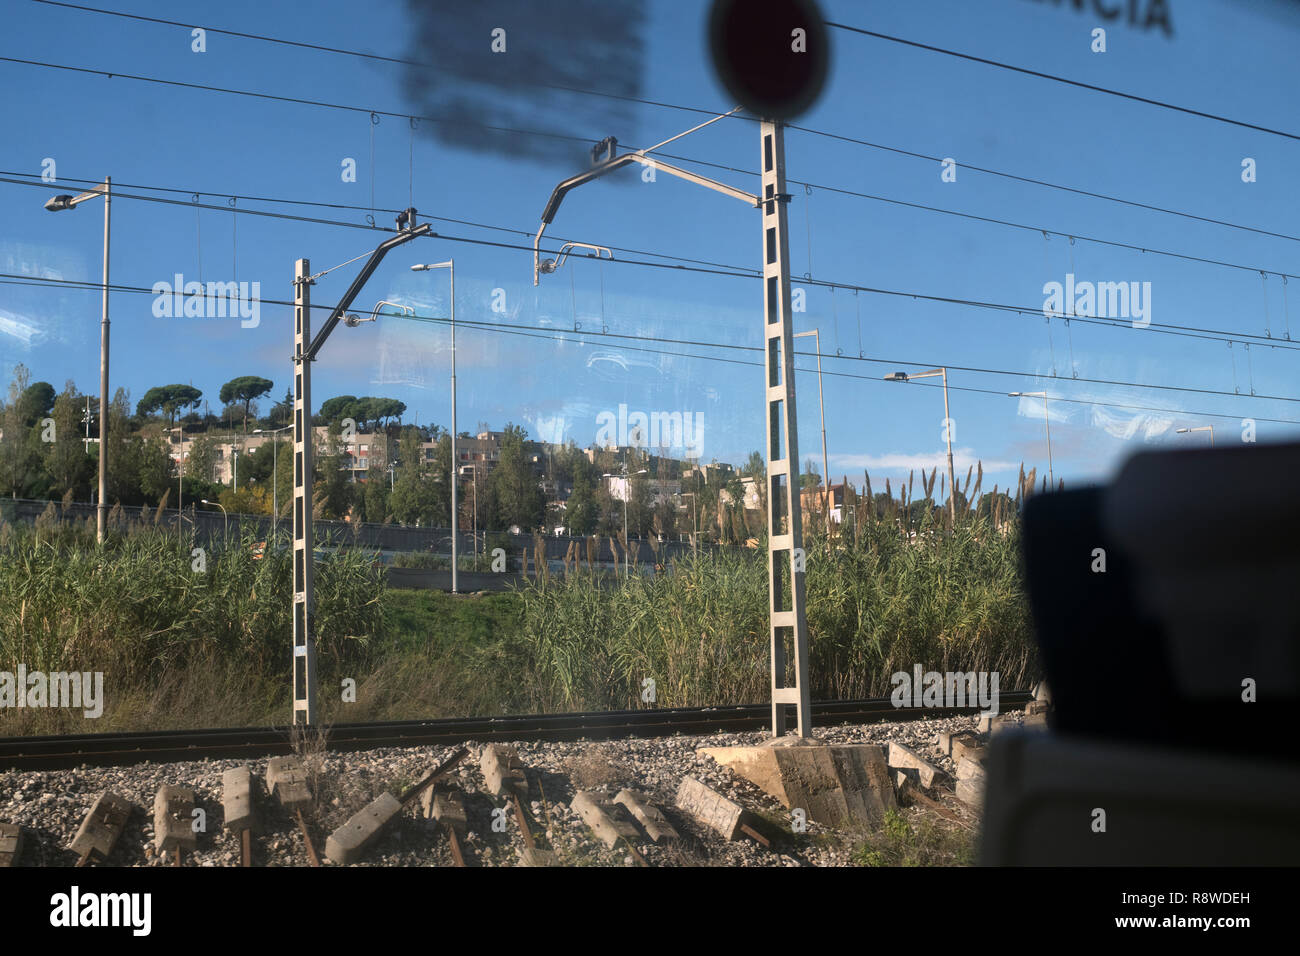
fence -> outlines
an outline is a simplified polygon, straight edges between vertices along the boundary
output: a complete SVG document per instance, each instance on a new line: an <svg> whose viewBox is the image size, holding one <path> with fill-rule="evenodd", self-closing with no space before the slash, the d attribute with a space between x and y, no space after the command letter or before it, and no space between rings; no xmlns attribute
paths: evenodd
<svg viewBox="0 0 1300 956"><path fill-rule="evenodd" d="M356 523L315 519L312 525L319 545L334 547L358 546L383 551L451 555L451 529L413 527L390 524ZM270 534L274 521L267 515L228 514L186 507L182 519L193 525L199 542L207 542L228 532L237 535L245 528L253 528L259 538ZM61 503L26 499L0 499L0 520L33 524L51 505L61 520L95 520L96 505L83 502ZM531 561L535 542L532 535L478 531L477 539L478 553L487 555L496 547L505 549L511 569L518 568L518 558L527 547ZM632 538L631 544L638 547L636 558L639 565L679 558L692 551L691 543L679 541L659 542L657 558L649 539ZM576 543L582 561L587 561L586 537L545 535L545 557L548 562L563 560L571 544ZM611 565L616 561L608 537L596 536L596 563ZM122 506L123 518L154 521L156 506ZM461 531L458 537L458 552L470 556L476 548L473 533ZM178 509L165 509L157 521L160 525L174 528L178 520ZM288 519L281 519L277 526L287 534L291 528ZM718 545L701 543L699 550L715 550Z"/></svg>

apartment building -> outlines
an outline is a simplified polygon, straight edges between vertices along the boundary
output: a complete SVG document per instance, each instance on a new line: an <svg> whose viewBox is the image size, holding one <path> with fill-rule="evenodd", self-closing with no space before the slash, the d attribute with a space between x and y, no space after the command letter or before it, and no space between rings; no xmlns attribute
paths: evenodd
<svg viewBox="0 0 1300 956"><path fill-rule="evenodd" d="M801 489L801 506L805 523L809 520L810 514L823 515L827 504L827 487L821 484ZM840 523L843 519L844 498L846 486L842 483L829 485L829 497L830 519L833 523Z"/></svg>

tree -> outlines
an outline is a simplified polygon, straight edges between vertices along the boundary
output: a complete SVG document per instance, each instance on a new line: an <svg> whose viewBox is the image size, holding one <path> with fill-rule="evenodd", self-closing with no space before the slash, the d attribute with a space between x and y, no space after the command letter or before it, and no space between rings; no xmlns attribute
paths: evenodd
<svg viewBox="0 0 1300 956"><path fill-rule="evenodd" d="M8 400L0 410L0 491L14 497L26 497L32 481L40 476L39 430L29 425L29 406L25 398L29 388L30 374L24 365L20 363L14 368L14 377L10 384Z"/></svg>
<svg viewBox="0 0 1300 956"><path fill-rule="evenodd" d="M347 417L355 417L351 410L358 400L356 396L350 395L342 395L328 399L321 405L319 415L326 423L335 422Z"/></svg>
<svg viewBox="0 0 1300 956"><path fill-rule="evenodd" d="M363 509L363 521L382 524L388 515L388 510L390 491L390 486L387 474L378 478L372 477L366 482L362 501Z"/></svg>
<svg viewBox="0 0 1300 956"><path fill-rule="evenodd" d="M253 400L270 392L273 387L273 382L267 379L256 376L242 376L231 380L223 385L219 393L219 400L227 404L242 402L244 406L244 426L246 431L250 405Z"/></svg>
<svg viewBox="0 0 1300 956"><path fill-rule="evenodd" d="M87 486L92 472L92 461L87 452L80 427L82 412L79 393L70 379L65 386L65 390L54 400L51 411L55 426L55 441L46 444L45 467L52 481L51 493L60 496L70 491L74 492Z"/></svg>
<svg viewBox="0 0 1300 956"><path fill-rule="evenodd" d="M572 468L572 491L567 503L564 523L569 534L586 536L593 533L597 525L599 515L595 492L596 482L594 471L586 460L580 456L578 460L570 459L568 466Z"/></svg>
<svg viewBox="0 0 1300 956"><path fill-rule="evenodd" d="M274 404L270 412L268 424L274 426L287 425L292 419L293 398L291 390L287 388L284 398Z"/></svg>
<svg viewBox="0 0 1300 956"><path fill-rule="evenodd" d="M650 483L646 476L628 478L625 484L625 493L628 497L627 522L629 534L643 536L650 530L653 519L652 494Z"/></svg>
<svg viewBox="0 0 1300 956"><path fill-rule="evenodd" d="M406 410L407 406L399 400L387 398L374 399L373 413L377 418L381 427L391 419L400 419Z"/></svg>
<svg viewBox="0 0 1300 956"><path fill-rule="evenodd" d="M525 450L526 432L522 427L507 424L502 437L500 454L496 468L489 474L488 485L496 507L497 531L517 525L524 531L533 531L542 524L545 514L545 499L533 472L533 467Z"/></svg>
<svg viewBox="0 0 1300 956"><path fill-rule="evenodd" d="M142 417L154 414L161 410L166 416L168 427L171 427L178 411L197 407L201 400L202 391L192 386L181 384L173 384L150 388L137 406L137 414Z"/></svg>
<svg viewBox="0 0 1300 956"><path fill-rule="evenodd" d="M34 425L41 419L48 416L52 410L56 399L56 392L51 384L42 381L31 384L24 390L20 399L26 419L26 424Z"/></svg>
<svg viewBox="0 0 1300 956"><path fill-rule="evenodd" d="M202 435L192 440L186 460L184 472L187 478L210 483L214 478L217 455L216 441L212 436Z"/></svg>
<svg viewBox="0 0 1300 956"><path fill-rule="evenodd" d="M676 533L677 515L677 509L671 497L663 494L654 508L653 526L656 533L667 536Z"/></svg>
<svg viewBox="0 0 1300 956"><path fill-rule="evenodd" d="M801 488L807 488L811 487L816 488L821 485L821 477L812 459L808 458L805 463L804 469L799 476Z"/></svg>
<svg viewBox="0 0 1300 956"><path fill-rule="evenodd" d="M168 491L173 481L173 462L170 457L169 446L166 439L157 436L150 438L140 437L133 443L136 447L136 482L144 500L151 503L159 501Z"/></svg>
<svg viewBox="0 0 1300 956"><path fill-rule="evenodd" d="M138 504L141 500L138 484L138 456L135 441L130 440L130 400L128 390L118 387L108 408L107 449L107 492L106 499L108 503Z"/></svg>
<svg viewBox="0 0 1300 956"><path fill-rule="evenodd" d="M353 502L353 489L345 469L345 456L341 438L341 430L337 422L329 425L325 453L316 458L319 465L319 478L314 489L314 493L325 517L344 518Z"/></svg>

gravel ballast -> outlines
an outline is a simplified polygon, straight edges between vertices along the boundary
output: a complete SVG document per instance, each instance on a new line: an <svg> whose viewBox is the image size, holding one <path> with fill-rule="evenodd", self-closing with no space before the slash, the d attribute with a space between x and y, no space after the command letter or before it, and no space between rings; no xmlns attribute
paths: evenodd
<svg viewBox="0 0 1300 956"><path fill-rule="evenodd" d="M514 743L528 772L534 831L565 865L636 865L625 846L608 849L569 806L577 790L596 790L612 798L622 786L645 791L668 816L683 838L677 846L638 845L652 866L849 866L857 834L833 831L810 820L806 833L790 834L790 812L761 790L696 751L701 746L759 745L768 735L757 732L605 741ZM222 772L248 762L257 776L259 829L254 838L254 862L260 866L309 866L296 820L265 795L266 759L249 761L215 760L62 770L0 773L0 821L19 824L27 830L22 866L72 866L77 860L67 848L98 794L110 789L136 806L107 864L114 866L168 865L153 852L152 805L158 788L168 783L192 788L207 823L196 850L185 855L186 866L239 866L239 838L222 827ZM316 801L306 816L318 854L333 830L385 789L398 795L455 752L453 745L305 755ZM471 866L516 866L524 844L514 813L486 792L478 764L483 744L467 740L468 755L444 780L464 793L469 829L462 843ZM682 777L689 774L786 831L769 849L747 839L729 843L674 807L675 794ZM399 815L355 866L452 866L447 836L432 821L420 818L418 805ZM823 743L905 743L952 777L957 767L934 748L938 733L976 728L974 716L817 728L814 736ZM944 806L973 824L975 814L940 791Z"/></svg>

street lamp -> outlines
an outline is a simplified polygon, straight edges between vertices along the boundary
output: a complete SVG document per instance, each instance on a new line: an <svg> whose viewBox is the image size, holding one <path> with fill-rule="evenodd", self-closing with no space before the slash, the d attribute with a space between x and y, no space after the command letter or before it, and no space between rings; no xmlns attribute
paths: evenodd
<svg viewBox="0 0 1300 956"><path fill-rule="evenodd" d="M628 534L628 505L630 497L630 478L649 473L645 468L630 474L625 470L620 474L603 474L602 479L617 478L622 478L624 482L623 486L624 504L624 533L623 538L625 549L629 550L628 545L629 541ZM625 582L629 577L630 573L628 556L625 552Z"/></svg>
<svg viewBox="0 0 1300 956"><path fill-rule="evenodd" d="M228 514L225 508L218 502L210 501L206 499L201 499L201 503L209 506L214 505L222 510L223 514L223 532L228 539Z"/></svg>
<svg viewBox="0 0 1300 956"><path fill-rule="evenodd" d="M816 339L820 414L821 418L821 430L823 457L824 493L824 504L826 520L827 542L827 547L830 548L831 527L829 475L827 453L823 395L822 390L822 375L819 333L818 328L794 334L793 338L812 336Z"/></svg>
<svg viewBox="0 0 1300 956"><path fill-rule="evenodd" d="M955 481L951 438L952 434L951 419L949 409L948 389L946 371L946 366L919 373L895 372L884 376L885 381L906 382L916 379L941 375L943 382L945 413L944 428L947 450L948 477L950 492L949 504L950 516L954 526L956 521L955 498L956 485Z"/></svg>
<svg viewBox="0 0 1300 956"><path fill-rule="evenodd" d="M1048 408L1048 398L1047 394L1044 390L1043 392L1016 392L1008 393L1008 397L1040 397L1044 400L1045 423L1047 443L1047 448L1049 459L1049 484L1055 491L1055 485L1054 476L1052 470L1052 456L1050 440L1050 422Z"/></svg>
<svg viewBox="0 0 1300 956"><path fill-rule="evenodd" d="M183 551L183 542L181 517L183 517L183 477L185 460L184 445L184 436L183 425L178 425L167 430L180 432L179 441L179 449L177 455L178 489L178 540Z"/></svg>
<svg viewBox="0 0 1300 956"><path fill-rule="evenodd" d="M1210 446L1214 448L1214 438L1213 425L1208 425L1192 428L1180 428L1176 429L1177 433L1182 434L1200 431L1208 431L1210 435Z"/></svg>
<svg viewBox="0 0 1300 956"><path fill-rule="evenodd" d="M109 308L111 193L111 178L106 177L103 185L75 196L64 194L53 197L43 205L46 210L55 212L73 209L81 203L97 196L104 196L103 283L101 330L100 410L100 435L98 465L97 541L101 546L105 535L107 512L107 445L106 436L108 416L109 360Z"/></svg>
<svg viewBox="0 0 1300 956"><path fill-rule="evenodd" d="M456 342L454 274L454 259L443 262L411 265L411 271L428 271L445 268L449 271L450 288L451 338L451 454L452 461L451 488L452 543L451 548L452 580L452 593L458 593L458 508L457 495L458 489L457 426L456 403L457 390L456 385Z"/></svg>
<svg viewBox="0 0 1300 956"><path fill-rule="evenodd" d="M699 530L698 527L698 492L682 492L681 497L688 496L692 497L693 509L693 534L692 538L693 550L693 555L698 556L698 547L697 542Z"/></svg>
<svg viewBox="0 0 1300 956"><path fill-rule="evenodd" d="M293 428L292 423L278 429L255 429L254 434L268 433L272 435L273 447L273 515L272 536L274 536L278 520L278 441L275 437L278 433Z"/></svg>
<svg viewBox="0 0 1300 956"><path fill-rule="evenodd" d="M477 535L477 474L478 470L477 466L472 464L473 517L472 530L473 555L474 561L473 567L476 572L478 571L477 554L477 546L478 542Z"/></svg>

